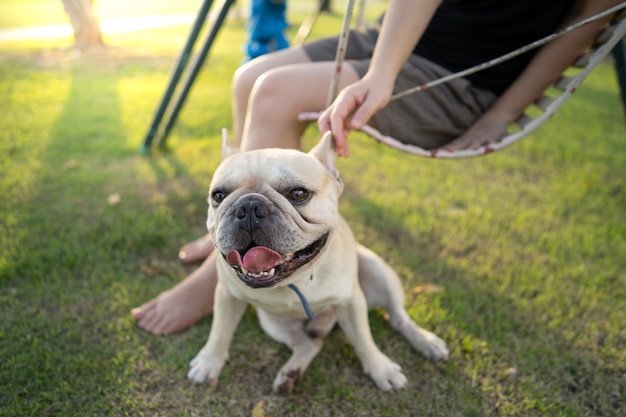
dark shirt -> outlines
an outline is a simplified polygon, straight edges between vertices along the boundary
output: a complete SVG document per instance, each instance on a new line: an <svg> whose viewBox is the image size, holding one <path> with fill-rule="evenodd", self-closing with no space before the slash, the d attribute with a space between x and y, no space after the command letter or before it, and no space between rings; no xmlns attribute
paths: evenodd
<svg viewBox="0 0 626 417"><path fill-rule="evenodd" d="M460 71L500 56L548 35L554 32L564 19L575 0L444 0L413 52L454 72ZM474 84L488 89L499 95L515 80L536 53L536 49L508 61L466 77Z"/></svg>

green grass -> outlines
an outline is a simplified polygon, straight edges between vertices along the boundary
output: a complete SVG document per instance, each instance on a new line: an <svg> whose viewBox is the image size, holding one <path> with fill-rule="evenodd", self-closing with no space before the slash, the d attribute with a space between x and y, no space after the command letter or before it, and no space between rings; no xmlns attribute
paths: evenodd
<svg viewBox="0 0 626 417"><path fill-rule="evenodd" d="M334 331L294 393L284 396L271 393L271 380L290 352L260 331L253 312L248 311L238 330L218 388L190 384L185 378L187 364L208 337L210 317L180 335L155 337L138 329L128 310L179 282L189 271L175 260L179 245L203 233L207 187L219 158L219 129L231 125L229 81L241 58L239 48L246 34L239 24L230 24L224 29L171 137L169 153L146 158L137 153L186 31L180 27L108 38L116 48L105 55L73 57L62 49L44 50L37 44L6 45L0 57L0 307L0 415L147 415L249 415L260 405L268 416L620 416L626 411L626 339L624 314L626 304L626 134L612 66L601 65L551 121L516 146L487 157L458 161L429 160L398 153L356 133L351 140L352 157L337 162L347 187L340 207L360 240L377 251L399 271L407 291L407 305L412 317L447 340L452 353L448 363L432 364L413 352L376 311L369 315L374 336L381 349L402 365L411 384L397 394L380 393L368 380L341 330ZM339 27L340 19L325 16L317 32ZM410 292L422 284L437 284L444 292ZM307 149L318 139L313 128L303 140ZM106 200L111 193L120 193L121 202L111 207Z"/></svg>

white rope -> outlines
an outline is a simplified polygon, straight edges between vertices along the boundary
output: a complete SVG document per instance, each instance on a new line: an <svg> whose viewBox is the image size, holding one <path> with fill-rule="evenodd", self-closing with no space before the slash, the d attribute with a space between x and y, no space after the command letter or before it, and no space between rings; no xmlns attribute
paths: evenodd
<svg viewBox="0 0 626 417"><path fill-rule="evenodd" d="M346 7L346 11L344 16L343 25L337 48L333 78L331 84L327 103L327 107L331 105L338 93L339 87L339 82L346 51L347 44L350 30L350 24L354 7L354 0L348 0Z"/></svg>

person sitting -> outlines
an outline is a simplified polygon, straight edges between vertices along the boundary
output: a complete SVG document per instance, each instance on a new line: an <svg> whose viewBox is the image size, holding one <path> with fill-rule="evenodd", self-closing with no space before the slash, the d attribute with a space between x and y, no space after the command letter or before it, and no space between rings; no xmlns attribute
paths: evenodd
<svg viewBox="0 0 626 417"><path fill-rule="evenodd" d="M337 156L349 156L347 134L367 122L384 134L426 148L467 149L497 140L528 105L537 99L587 47L608 22L609 18L585 25L533 51L484 71L390 102L392 94L491 59L551 33L567 24L583 19L618 4L618 0L431 0L391 0L379 28L350 33L345 62L340 79L341 92L333 103L325 110L328 91L334 71L334 62L338 38L328 38L264 55L245 64L236 71L233 82L234 135L243 150L273 147L298 148L306 125L296 117L304 111L324 111L317 122L321 132L332 131ZM170 334L183 330L211 312L216 281L215 258L209 236L181 248L181 259L188 261L208 256L197 270L175 286L132 311L139 327L156 334Z"/></svg>

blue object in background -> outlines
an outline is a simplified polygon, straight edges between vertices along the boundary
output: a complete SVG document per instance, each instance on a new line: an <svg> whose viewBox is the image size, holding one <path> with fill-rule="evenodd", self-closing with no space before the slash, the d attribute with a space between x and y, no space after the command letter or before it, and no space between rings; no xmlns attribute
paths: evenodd
<svg viewBox="0 0 626 417"><path fill-rule="evenodd" d="M290 45L284 34L289 25L286 20L286 0L251 0L251 13L248 25L248 29L249 37L248 42L245 46L245 50L247 57L247 61L270 52L286 48Z"/></svg>

